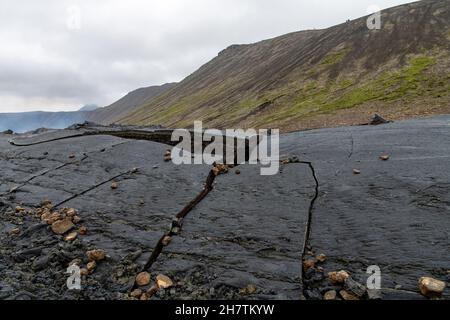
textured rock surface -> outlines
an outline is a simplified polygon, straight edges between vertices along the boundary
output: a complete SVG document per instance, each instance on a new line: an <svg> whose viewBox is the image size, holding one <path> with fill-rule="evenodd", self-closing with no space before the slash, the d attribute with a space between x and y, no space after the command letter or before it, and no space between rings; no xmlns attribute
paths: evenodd
<svg viewBox="0 0 450 320"><path fill-rule="evenodd" d="M399 122L382 125L317 130L283 135L281 141L281 154L287 156L298 155L300 160L311 161L319 182L319 195L313 209L309 249L313 257L323 253L327 258L302 276L302 252L310 205L315 193L315 182L308 164L294 163L283 165L281 174L271 177L259 176L259 166L239 166L240 176L234 173L236 168L216 177L213 189L184 219L182 228L162 244L175 216L202 191L211 166L177 166L163 160L167 146L156 142L128 140L107 136L88 136L25 147L15 147L8 143L9 135L0 135L0 299L114 299L129 298L136 278L153 253L163 250L148 270L152 275L164 274L173 281L174 286L147 295L143 298L169 299L186 298L300 299L307 290L307 296L321 298L328 291L340 292L344 287L333 287L325 275L335 270L347 270L357 283L366 284L368 266L377 265L381 268L383 299L421 299L417 283L425 274L444 281L448 280L449 255L450 200L448 190L450 182L450 116L415 121ZM77 227L87 230L70 242L52 232L51 226L28 212L45 199L77 210L83 222ZM66 269L74 260L85 271L89 262L86 252L94 249L104 250L108 257L96 265L95 272L82 276L82 291L68 291ZM37 141L51 137L64 137L78 130L49 132L27 139ZM378 159L382 154L390 154L389 162ZM359 168L362 174L354 175L353 168ZM448 286L442 297L449 298ZM112 181L120 187L111 190Z"/></svg>

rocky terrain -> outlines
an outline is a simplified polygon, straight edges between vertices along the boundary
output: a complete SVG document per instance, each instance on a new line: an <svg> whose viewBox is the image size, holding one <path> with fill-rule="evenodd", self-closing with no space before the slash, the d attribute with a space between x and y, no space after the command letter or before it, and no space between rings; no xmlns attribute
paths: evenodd
<svg viewBox="0 0 450 320"><path fill-rule="evenodd" d="M84 125L32 135L0 134L1 183L0 188L0 299L345 299L349 300L375 298L360 286L366 284L368 266L377 265L381 269L382 289L376 296L385 299L423 299L434 296L433 290L442 291L442 298L450 298L449 214L450 116L391 123L376 126L355 126L290 133L281 137L282 166L280 175L259 176L259 167L247 165L214 168L204 165L175 166L169 159L168 146L151 128L132 128L143 133L124 134L129 128ZM81 290L68 290L66 270L71 264L81 267ZM124 129L122 136L111 134Z"/></svg>
<svg viewBox="0 0 450 320"><path fill-rule="evenodd" d="M192 127L194 120L202 120L209 128L279 128L285 132L316 128L359 124L374 113L380 113L394 120L449 113L450 91L450 0L424 0L381 11L381 30L368 30L366 17L350 21L322 30L308 30L293 33L251 44L233 45L219 53L216 57L179 83L162 94L136 107L117 121L124 124L143 125L156 124L171 128Z"/></svg>

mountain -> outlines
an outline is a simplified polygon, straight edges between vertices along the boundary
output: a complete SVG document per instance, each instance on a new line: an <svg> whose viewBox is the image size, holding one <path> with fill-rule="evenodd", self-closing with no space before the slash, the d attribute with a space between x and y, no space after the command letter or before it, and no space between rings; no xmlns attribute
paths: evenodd
<svg viewBox="0 0 450 320"><path fill-rule="evenodd" d="M15 132L22 133L40 128L63 129L75 123L81 123L87 120L90 112L76 111L74 112L35 112L13 113L0 113L0 132L10 129Z"/></svg>
<svg viewBox="0 0 450 320"><path fill-rule="evenodd" d="M138 106L133 105L131 113L117 115L121 123L143 125L158 124L170 127L192 127L194 120L202 120L206 126L218 128L253 127L275 127L288 131L308 128L367 122L367 118L376 111L391 119L439 113L450 113L450 57L450 1L435 0L411 3L381 11L381 30L369 30L367 26L367 16L326 29L301 31L252 44L231 46L191 75L159 96Z"/></svg>
<svg viewBox="0 0 450 320"><path fill-rule="evenodd" d="M90 104L86 105L79 109L79 111L93 111L99 108L98 105L93 104Z"/></svg>
<svg viewBox="0 0 450 320"><path fill-rule="evenodd" d="M175 83L168 83L160 86L152 86L138 89L129 93L118 101L109 106L95 110L89 117L90 121L102 124L108 124L115 123L126 115L133 112L138 107L148 102L155 97L174 87Z"/></svg>

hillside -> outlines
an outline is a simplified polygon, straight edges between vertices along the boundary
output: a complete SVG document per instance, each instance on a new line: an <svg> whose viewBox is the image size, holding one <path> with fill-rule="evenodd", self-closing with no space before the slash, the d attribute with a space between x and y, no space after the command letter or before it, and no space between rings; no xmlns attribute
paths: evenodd
<svg viewBox="0 0 450 320"><path fill-rule="evenodd" d="M127 114L132 113L135 109L144 104L148 102L153 98L172 88L176 84L170 83L159 86L154 86L143 88L138 89L131 92L122 98L111 105L100 109L98 109L89 116L89 120L97 123L104 124L110 124L116 122Z"/></svg>
<svg viewBox="0 0 450 320"><path fill-rule="evenodd" d="M191 127L194 120L203 120L207 126L220 128L233 127L278 127L286 131L365 122L370 115L376 112L393 119L432 114L450 113L450 57L450 0L440 1L433 0L408 4L382 11L382 30L368 30L365 17L322 30L302 31L248 45L232 45L208 63L160 96L136 107L134 111L119 119L121 123L142 125L159 124L169 127Z"/></svg>

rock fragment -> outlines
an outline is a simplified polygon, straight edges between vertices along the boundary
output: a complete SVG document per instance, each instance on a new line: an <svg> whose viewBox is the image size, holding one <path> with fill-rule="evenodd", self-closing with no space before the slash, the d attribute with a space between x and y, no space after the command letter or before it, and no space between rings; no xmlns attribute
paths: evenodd
<svg viewBox="0 0 450 320"><path fill-rule="evenodd" d="M353 169L353 174L356 175L360 175L361 173L362 172L358 169Z"/></svg>
<svg viewBox="0 0 450 320"><path fill-rule="evenodd" d="M81 226L78 231L79 234L82 235L86 235L88 230L87 231L87 227L83 226Z"/></svg>
<svg viewBox="0 0 450 320"><path fill-rule="evenodd" d="M140 272L136 277L136 284L139 286L145 286L149 284L151 280L151 275L147 272Z"/></svg>
<svg viewBox="0 0 450 320"><path fill-rule="evenodd" d="M303 267L305 271L309 271L307 270L312 269L315 267L316 261L313 259L308 259L303 262Z"/></svg>
<svg viewBox="0 0 450 320"><path fill-rule="evenodd" d="M168 277L164 275L160 274L156 277L156 281L158 288L165 289L169 288L173 286L173 281Z"/></svg>
<svg viewBox="0 0 450 320"><path fill-rule="evenodd" d="M86 253L87 256L90 261L96 261L96 262L104 260L106 257L106 252L100 249L93 249L95 250L91 250Z"/></svg>
<svg viewBox="0 0 450 320"><path fill-rule="evenodd" d="M63 239L67 242L70 242L75 240L77 238L78 234L77 232L73 232L69 234Z"/></svg>
<svg viewBox="0 0 450 320"><path fill-rule="evenodd" d="M322 253L323 254L319 254L316 258L317 261L323 263L326 261L327 257L326 255Z"/></svg>
<svg viewBox="0 0 450 320"><path fill-rule="evenodd" d="M345 290L342 290L338 293L340 293L340 295L344 300L349 301L359 300L358 297L357 297L350 293Z"/></svg>
<svg viewBox="0 0 450 320"><path fill-rule="evenodd" d="M114 189L118 189L118 183L117 182L113 182L111 185L111 189L116 190Z"/></svg>
<svg viewBox="0 0 450 320"><path fill-rule="evenodd" d="M139 299L143 293L141 289L137 289L133 290L130 294L131 297L137 299Z"/></svg>
<svg viewBox="0 0 450 320"><path fill-rule="evenodd" d="M429 298L440 298L445 290L446 284L445 282L431 278L432 277L422 277L419 281L419 288L422 295Z"/></svg>
<svg viewBox="0 0 450 320"><path fill-rule="evenodd" d="M92 273L95 269L97 266L96 262L94 261L92 261L88 263L87 266L87 271L90 273Z"/></svg>
<svg viewBox="0 0 450 320"><path fill-rule="evenodd" d="M332 272L328 273L328 277L332 284L344 284L345 282L350 276L346 271L342 270L338 272Z"/></svg>
<svg viewBox="0 0 450 320"><path fill-rule="evenodd" d="M255 285L251 284L250 284L244 288L240 290L240 294L247 295L251 295L255 293L256 293L257 289Z"/></svg>
<svg viewBox="0 0 450 320"><path fill-rule="evenodd" d="M51 227L52 231L56 234L61 235L67 232L73 228L74 226L70 218L65 218L67 219L60 220L53 223Z"/></svg>
<svg viewBox="0 0 450 320"><path fill-rule="evenodd" d="M329 290L331 291L327 291L324 295L324 300L336 300L337 296L337 292L334 290Z"/></svg>
<svg viewBox="0 0 450 320"><path fill-rule="evenodd" d="M377 125L386 124L390 122L391 121L388 121L378 114L375 114L371 119L371 120L369 124L374 126Z"/></svg>
<svg viewBox="0 0 450 320"><path fill-rule="evenodd" d="M20 232L21 232L19 228L15 228L10 231L10 235L16 236L20 234Z"/></svg>
<svg viewBox="0 0 450 320"><path fill-rule="evenodd" d="M388 155L382 155L381 157L380 155L380 160L384 161L388 161L390 158L390 156Z"/></svg>

